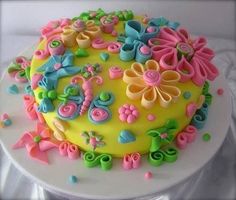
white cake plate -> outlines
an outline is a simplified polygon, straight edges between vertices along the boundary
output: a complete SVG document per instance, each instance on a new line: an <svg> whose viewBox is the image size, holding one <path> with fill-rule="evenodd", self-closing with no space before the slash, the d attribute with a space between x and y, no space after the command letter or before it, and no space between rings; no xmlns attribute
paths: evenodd
<svg viewBox="0 0 236 200"><path fill-rule="evenodd" d="M146 155L142 157L142 164L140 168L131 170L124 170L121 165L122 163L121 159L114 159L113 164L113 168L109 171L102 171L100 167L90 168L85 167L82 159L75 160L71 160L66 157L61 157L57 150L48 151L48 155L50 163L48 166L29 158L25 148L14 150L11 147L21 136L26 130L34 130L36 122L32 122L27 118L23 109L22 97L24 85L20 85L21 94L13 95L6 92L7 88L15 82L6 75L5 75L0 83L0 113L8 113L12 120L13 124L8 127L0 129L0 139L2 147L17 168L25 175L48 190L69 198L104 199L124 199L156 196L160 192L183 181L201 169L216 153L222 144L226 135L231 119L231 109L230 92L226 81L222 75L217 78L210 86L210 90L213 95L213 102L210 108L206 126L200 131L195 142L188 145L186 150L180 151L178 160L173 163L166 163L159 167L154 167L148 164ZM78 183L74 184L69 183L68 178L72 175L78 176ZM203 141L202 135L207 132L211 134L211 140L208 142ZM144 179L144 174L148 171L153 172L153 178L148 180ZM31 56L34 48L30 48L21 55ZM220 97L216 92L218 88L224 88L224 94Z"/></svg>

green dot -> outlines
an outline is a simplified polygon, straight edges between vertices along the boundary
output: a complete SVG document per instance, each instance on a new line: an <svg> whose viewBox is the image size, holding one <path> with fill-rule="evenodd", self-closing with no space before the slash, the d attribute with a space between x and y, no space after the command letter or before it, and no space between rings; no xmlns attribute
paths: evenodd
<svg viewBox="0 0 236 200"><path fill-rule="evenodd" d="M56 91L54 90L50 90L48 93L48 97L51 99L56 99L57 95Z"/></svg>
<svg viewBox="0 0 236 200"><path fill-rule="evenodd" d="M85 72L84 74L83 72L83 77L87 78L90 77L90 73L89 72Z"/></svg>
<svg viewBox="0 0 236 200"><path fill-rule="evenodd" d="M61 42L57 40L53 40L50 45L53 49L54 48L60 46Z"/></svg>
<svg viewBox="0 0 236 200"><path fill-rule="evenodd" d="M102 92L99 97L101 101L105 101L104 102L108 100L110 99L108 98L110 98L108 93L104 92Z"/></svg>
<svg viewBox="0 0 236 200"><path fill-rule="evenodd" d="M211 135L209 133L205 133L205 135L204 133L202 137L203 141L207 141L206 142L210 140L211 139Z"/></svg>
<svg viewBox="0 0 236 200"><path fill-rule="evenodd" d="M39 143L41 140L42 139L40 135L38 135L33 138L33 139L35 143Z"/></svg>
<svg viewBox="0 0 236 200"><path fill-rule="evenodd" d="M184 99L189 99L191 97L191 93L188 91L184 92L183 95Z"/></svg>

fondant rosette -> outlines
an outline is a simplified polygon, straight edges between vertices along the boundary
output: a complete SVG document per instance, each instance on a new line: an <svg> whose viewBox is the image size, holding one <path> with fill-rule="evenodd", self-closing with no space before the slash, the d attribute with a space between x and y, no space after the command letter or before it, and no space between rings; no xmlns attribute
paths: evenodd
<svg viewBox="0 0 236 200"><path fill-rule="evenodd" d="M192 39L189 34L185 29L179 29L176 31L168 27L161 28L157 38L153 38L148 41L148 45L152 47L152 58L159 62L162 69L167 70L176 70L181 76L180 82L184 82L191 79L197 86L202 86L206 80L213 80L217 77L219 73L216 67L210 62L214 56L214 52L209 48L206 47L207 42L204 37L200 37L196 39Z"/></svg>
<svg viewBox="0 0 236 200"><path fill-rule="evenodd" d="M100 36L101 35L101 31L99 26L97 26L93 20L83 21L79 19L75 20L72 25L64 27L63 29L63 33L61 35L62 40L64 44L68 47L72 47L76 45L77 43L80 48L87 48L90 46L91 42L91 40Z"/></svg>
<svg viewBox="0 0 236 200"><path fill-rule="evenodd" d="M160 68L158 63L154 60L149 60L145 62L145 67L141 64L136 62L132 64L131 69L125 69L123 77L123 81L127 83L126 94L130 99L134 100L141 99L141 105L148 109L154 106L157 100L162 107L168 107L170 103L177 100L181 93L180 89L174 85L180 80L180 76L178 72L171 70L167 70L160 73Z"/></svg>

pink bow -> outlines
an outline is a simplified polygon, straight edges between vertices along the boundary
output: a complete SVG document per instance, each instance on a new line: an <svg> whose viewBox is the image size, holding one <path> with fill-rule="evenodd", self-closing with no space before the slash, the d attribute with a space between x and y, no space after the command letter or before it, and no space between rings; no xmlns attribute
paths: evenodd
<svg viewBox="0 0 236 200"><path fill-rule="evenodd" d="M42 114L38 111L37 107L38 107L34 97L30 95L24 95L23 98L24 107L29 118L29 119L34 120L38 119L40 123L44 123L45 121Z"/></svg>
<svg viewBox="0 0 236 200"><path fill-rule="evenodd" d="M63 32L63 27L64 27L71 24L71 20L66 18L64 19L63 19L51 21L45 26L43 27L41 31L41 35L45 38L49 38L51 36L55 34L59 34Z"/></svg>
<svg viewBox="0 0 236 200"><path fill-rule="evenodd" d="M134 169L139 167L141 162L141 155L138 153L134 153L130 154L126 154L123 159L123 168L127 170L130 169L134 168Z"/></svg>
<svg viewBox="0 0 236 200"><path fill-rule="evenodd" d="M54 140L51 139L51 132L49 128L44 124L40 123L37 123L37 126L36 131L28 132L24 133L22 137L13 145L13 149L16 149L26 147L28 153L31 158L38 160L44 163L48 164L48 159L47 155L45 151L59 146L59 145L58 141Z"/></svg>
<svg viewBox="0 0 236 200"><path fill-rule="evenodd" d="M71 144L71 143L67 141L64 141L60 143L59 148L59 152L61 156L67 156L71 159L77 159L80 155L80 151L77 145L73 144Z"/></svg>
<svg viewBox="0 0 236 200"><path fill-rule="evenodd" d="M185 149L187 145L187 143L192 143L195 139L197 134L197 130L195 126L189 125L181 132L177 134L179 135L176 136L176 143L177 147L181 149Z"/></svg>

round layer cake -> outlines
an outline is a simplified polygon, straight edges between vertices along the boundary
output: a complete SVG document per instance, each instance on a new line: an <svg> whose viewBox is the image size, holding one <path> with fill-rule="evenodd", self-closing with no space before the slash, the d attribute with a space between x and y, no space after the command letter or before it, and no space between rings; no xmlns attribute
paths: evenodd
<svg viewBox="0 0 236 200"><path fill-rule="evenodd" d="M205 96L201 94L206 80L213 80L218 75L218 71L210 61L214 56L213 51L206 47L206 39L202 37L198 38L192 38L185 29L179 28L179 23L169 21L163 17L155 18L150 18L146 16L135 16L132 11L121 11L106 13L100 9L96 11L83 12L80 16L70 19L62 19L49 22L41 31L42 36L32 59L30 71L30 81L39 112L43 113L44 118L49 127L53 130L55 138L61 141L65 140L77 145L84 151L94 151L100 153L106 153L116 157L122 157L127 154L137 152L141 154L149 152L151 147L158 148L172 142L177 133L191 123L193 115L204 104Z"/></svg>

